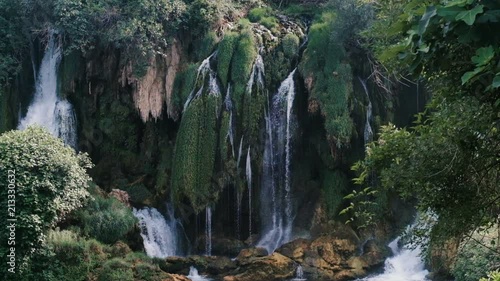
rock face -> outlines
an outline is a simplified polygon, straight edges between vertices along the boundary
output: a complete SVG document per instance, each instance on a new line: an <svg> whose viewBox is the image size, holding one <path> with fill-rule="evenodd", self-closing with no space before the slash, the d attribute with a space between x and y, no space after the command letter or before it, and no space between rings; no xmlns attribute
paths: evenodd
<svg viewBox="0 0 500 281"><path fill-rule="evenodd" d="M374 242L370 242L366 244L363 250L358 247L358 243L352 240L339 238L331 235L324 235L312 241L304 239L298 239L284 245L277 251L285 256L302 265L305 275L315 280L348 280L366 276L369 271L382 265L389 252L385 247L380 247Z"/></svg>
<svg viewBox="0 0 500 281"><path fill-rule="evenodd" d="M293 277L294 275L296 266L293 260L279 253L274 253L268 256L247 256L247 253L240 253L239 257L237 258L239 267L235 271L233 275L224 276L224 281L248 281L263 280L270 281L285 280ZM258 251L253 252L258 254Z"/></svg>
<svg viewBox="0 0 500 281"><path fill-rule="evenodd" d="M201 274L213 276L222 276L226 273L231 271L237 268L236 262L227 257L221 256L192 256L188 257L168 257L159 265L162 270L166 272L177 274L187 275L191 266L196 267Z"/></svg>

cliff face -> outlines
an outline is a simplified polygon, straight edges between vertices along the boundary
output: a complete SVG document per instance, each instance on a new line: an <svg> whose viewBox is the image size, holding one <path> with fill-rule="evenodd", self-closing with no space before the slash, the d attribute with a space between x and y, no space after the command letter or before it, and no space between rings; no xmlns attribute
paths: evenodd
<svg viewBox="0 0 500 281"><path fill-rule="evenodd" d="M65 55L59 69L60 95L67 97L74 105L78 122L78 148L89 153L95 165L91 172L94 181L105 190L120 189L126 191L135 206L146 204L163 208L165 201L172 200L176 203L190 237L194 238L199 234L197 214L210 205L214 210L214 232L221 236L238 237L244 240L252 233L260 233L264 218L260 214L263 203L260 197L266 176L265 154L268 131L266 118L272 119L270 113L283 81L290 75L294 86L294 98L288 109L294 114L294 119L286 119L292 131L282 141L290 139L288 167L295 233L310 231L315 210L321 209L328 219L336 219L343 204L342 198L352 190L350 165L363 156L365 142L374 136L378 126L392 120L395 111L406 118L414 112L399 112L396 98L377 86L370 77L373 71L362 49L348 45L346 39L330 36L335 26L326 14L307 25L303 21L282 16L251 17L252 23L244 18L194 40L179 37L172 40L166 52L156 54L142 72L134 68L118 49L95 49L84 56L76 51ZM29 100L32 93L33 78L32 67L26 67L14 85L2 97L2 130L15 128L18 112L22 112L29 102L19 104L19 100ZM234 233L222 232L233 225Z"/></svg>

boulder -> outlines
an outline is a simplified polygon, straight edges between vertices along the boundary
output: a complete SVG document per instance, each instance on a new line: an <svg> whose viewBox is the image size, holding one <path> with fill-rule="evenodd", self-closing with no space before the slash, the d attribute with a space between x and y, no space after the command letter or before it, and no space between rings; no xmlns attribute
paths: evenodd
<svg viewBox="0 0 500 281"><path fill-rule="evenodd" d="M287 257L279 253L274 253L268 256L254 257L249 257L244 259L244 262L239 264L240 266L234 274L224 277L224 281L254 281L258 280L275 281L288 279L294 276L296 266L294 261Z"/></svg>
<svg viewBox="0 0 500 281"><path fill-rule="evenodd" d="M236 262L227 257L221 256L190 256L188 257L169 257L165 258L163 262L160 263L160 268L164 271L170 273L180 274L187 275L191 266L196 267L200 273L212 276L221 276L226 275L227 272L231 272L233 270L237 268Z"/></svg>
<svg viewBox="0 0 500 281"><path fill-rule="evenodd" d="M243 263L250 258L255 257L260 257L267 256L268 254L267 250L265 248L259 247L250 247L252 248L248 248L241 250L237 257L237 260L241 263Z"/></svg>

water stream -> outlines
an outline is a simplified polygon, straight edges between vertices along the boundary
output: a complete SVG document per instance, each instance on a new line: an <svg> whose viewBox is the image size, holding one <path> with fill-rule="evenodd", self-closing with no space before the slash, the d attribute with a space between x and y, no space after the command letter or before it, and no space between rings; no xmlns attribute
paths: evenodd
<svg viewBox="0 0 500 281"><path fill-rule="evenodd" d="M193 281L209 281L213 279L208 278L205 276L200 276L198 270L193 266L191 266L190 269L189 273L187 277Z"/></svg>
<svg viewBox="0 0 500 281"><path fill-rule="evenodd" d="M426 277L429 272L425 269L425 265L420 256L421 252L420 248L411 249L406 246L401 247L397 246L401 238L399 236L389 244L394 256L389 258L385 261L384 272L381 274L357 280L364 281L428 281Z"/></svg>
<svg viewBox="0 0 500 281"><path fill-rule="evenodd" d="M35 83L35 92L33 101L28 108L26 116L19 121L18 130L23 130L31 125L36 124L45 128L53 135L62 139L64 143L76 149L77 140L76 125L76 117L72 105L65 99L61 99L58 95L58 72L59 66L62 56L62 51L60 45L57 41L57 35L53 30L49 34L49 38L46 50L41 63Z"/></svg>
<svg viewBox="0 0 500 281"><path fill-rule="evenodd" d="M358 78L362 85L366 95L367 96L368 104L366 108L366 121L364 131L364 139L365 145L369 142L373 140L373 131L371 126L372 114L372 104L367 86L366 81L358 77Z"/></svg>
<svg viewBox="0 0 500 281"><path fill-rule="evenodd" d="M155 208L133 209L133 214L138 218L145 249L148 256L162 258L181 254L179 242L179 235L178 222L173 215L173 208L169 206L168 208L168 220Z"/></svg>
<svg viewBox="0 0 500 281"><path fill-rule="evenodd" d="M211 256L212 248L212 212L211 207L208 207L207 205L205 215L206 213L206 218L205 223L206 221L205 230L205 236L206 250L206 254L207 256Z"/></svg>
<svg viewBox="0 0 500 281"><path fill-rule="evenodd" d="M293 78L295 71L294 69L282 83L274 97L266 116L266 130L267 132L264 153L263 173L261 195L261 214L263 234L257 245L266 248L270 253L286 242L290 241L292 235L293 213L293 208L291 194L291 156L292 137L296 123L295 116L293 110L293 104L295 96L295 86Z"/></svg>

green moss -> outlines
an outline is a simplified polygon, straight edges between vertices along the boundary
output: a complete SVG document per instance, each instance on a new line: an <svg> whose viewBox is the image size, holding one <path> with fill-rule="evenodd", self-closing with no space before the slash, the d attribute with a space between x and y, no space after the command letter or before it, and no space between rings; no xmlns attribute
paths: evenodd
<svg viewBox="0 0 500 281"><path fill-rule="evenodd" d="M348 190L349 185L349 181L343 172L337 170L333 171L329 170L326 170L324 175L322 187L326 202L328 210L328 214L330 218L334 218L338 215L339 209L343 200L344 192Z"/></svg>
<svg viewBox="0 0 500 281"><path fill-rule="evenodd" d="M251 22L258 22L264 26L269 29L273 29L277 27L278 25L278 21L276 17L274 17L272 8L266 7L263 8L255 8L249 11L248 18Z"/></svg>
<svg viewBox="0 0 500 281"><path fill-rule="evenodd" d="M224 35L223 39L220 43L218 47L217 62L218 62L217 67L217 72L220 79L225 88L227 87L227 83L229 79L228 75L231 62L235 48L238 37L238 34L233 32L229 32Z"/></svg>
<svg viewBox="0 0 500 281"><path fill-rule="evenodd" d="M207 204L217 198L216 190L213 190L211 178L214 170L215 157L217 142L217 110L220 106L221 98L208 95L205 93L200 97L192 101L182 118L176 142L174 157L172 176L172 190L174 198L177 202L181 201L185 198L189 200L194 209L198 212L204 209Z"/></svg>
<svg viewBox="0 0 500 281"><path fill-rule="evenodd" d="M195 55L195 60L200 61L204 59L210 55L213 51L219 40L215 32L213 31L208 31L202 38L194 41L195 49L194 53Z"/></svg>
<svg viewBox="0 0 500 281"><path fill-rule="evenodd" d="M293 58L298 54L298 50L300 41L299 37L294 34L289 33L291 34L284 35L286 36L282 39L282 45L283 53L289 58Z"/></svg>
<svg viewBox="0 0 500 281"><path fill-rule="evenodd" d="M199 64L192 63L187 65L186 69L176 75L175 83L174 84L175 100L177 107L182 109L194 86L196 81L197 71Z"/></svg>
<svg viewBox="0 0 500 281"><path fill-rule="evenodd" d="M350 116L351 107L350 100L352 93L352 71L350 65L344 62L346 58L346 53L343 46L343 41L335 31L336 21L336 14L330 11L324 11L314 22L310 27L308 47L304 53L303 59L300 68L304 76L308 79L312 78L312 82L311 98L315 98L319 102L322 114L325 119L325 127L329 139L333 140L337 148L349 146L353 130L353 122Z"/></svg>
<svg viewBox="0 0 500 281"><path fill-rule="evenodd" d="M231 65L231 80L234 86L233 98L235 102L237 112L242 108L243 102L243 97L246 90L246 85L251 73L254 62L257 56L257 50L254 37L250 28L242 31L236 46Z"/></svg>

